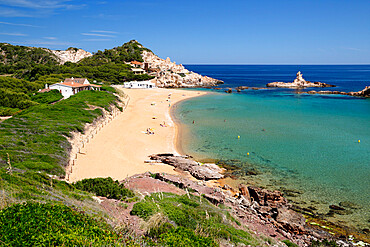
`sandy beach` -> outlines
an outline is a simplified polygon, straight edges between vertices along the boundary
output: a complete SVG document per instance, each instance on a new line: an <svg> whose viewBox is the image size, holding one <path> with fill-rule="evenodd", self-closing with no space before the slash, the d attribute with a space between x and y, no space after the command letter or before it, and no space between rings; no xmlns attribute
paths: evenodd
<svg viewBox="0 0 370 247"><path fill-rule="evenodd" d="M77 181L85 178L106 177L110 177L120 180L130 176L148 171L153 172L163 172L176 174L172 167L167 165L144 163L148 159L148 155L168 152L177 153L176 146L176 126L172 120L170 114L170 110L172 106L182 100L203 95L206 92L171 89L159 89L122 89L130 98L127 108L111 122L107 125L86 145L78 156L75 166L69 178L71 182ZM148 128L152 129L155 134L145 134ZM166 128L160 125L165 124Z"/></svg>

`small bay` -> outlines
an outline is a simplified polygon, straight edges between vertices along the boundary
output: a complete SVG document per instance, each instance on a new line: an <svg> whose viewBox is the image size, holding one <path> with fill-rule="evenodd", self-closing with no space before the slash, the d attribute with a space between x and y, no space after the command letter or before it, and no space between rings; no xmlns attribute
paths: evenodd
<svg viewBox="0 0 370 247"><path fill-rule="evenodd" d="M329 216L332 221L339 222L358 228L369 228L370 174L370 99L333 95L316 95L298 94L292 89L272 89L252 90L248 89L240 93L226 94L221 90L216 93L182 102L174 112L185 128L181 142L184 152L200 160L211 158L232 162L241 167L258 171L257 175L251 176L241 174L240 178L246 182L269 188L296 192L288 194L288 199L303 207L314 207L316 213L324 215L329 212L329 205L349 201L359 206L359 209L351 209L350 214ZM339 86L329 90L350 91L358 91L370 84L370 65L347 65L333 66L307 65L303 66L287 65L187 65L190 70L226 81L222 88L241 86L263 87L267 83L274 81L293 81L299 69L306 80L323 82Z"/></svg>

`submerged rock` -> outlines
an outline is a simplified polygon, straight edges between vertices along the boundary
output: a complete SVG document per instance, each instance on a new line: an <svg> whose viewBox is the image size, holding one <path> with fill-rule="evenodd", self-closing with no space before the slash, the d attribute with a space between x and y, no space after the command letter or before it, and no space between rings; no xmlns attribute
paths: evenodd
<svg viewBox="0 0 370 247"><path fill-rule="evenodd" d="M329 208L335 210L345 210L345 209L339 206L335 205L330 205Z"/></svg>
<svg viewBox="0 0 370 247"><path fill-rule="evenodd" d="M298 93L316 94L333 94L346 95L350 96L365 97L370 97L370 86L366 86L365 89L362 90L357 92L350 92L332 91L327 91L329 90L323 91L314 91L314 90L306 92L300 92Z"/></svg>
<svg viewBox="0 0 370 247"><path fill-rule="evenodd" d="M347 201L343 201L345 202L341 202L340 201L339 206L347 208L355 209L359 209L363 208L361 206L354 203Z"/></svg>

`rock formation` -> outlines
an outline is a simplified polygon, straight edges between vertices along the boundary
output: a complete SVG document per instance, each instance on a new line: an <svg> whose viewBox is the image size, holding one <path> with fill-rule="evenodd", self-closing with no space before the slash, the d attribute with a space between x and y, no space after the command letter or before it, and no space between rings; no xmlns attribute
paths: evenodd
<svg viewBox="0 0 370 247"><path fill-rule="evenodd" d="M314 90L306 92L302 92L300 93L315 94L336 94L352 96L365 97L370 97L370 86L366 86L365 89L362 90L357 92L350 92L332 91L314 91Z"/></svg>
<svg viewBox="0 0 370 247"><path fill-rule="evenodd" d="M223 170L214 164L201 164L195 161L190 159L186 156L176 156L172 154L157 154L155 155L151 155L149 159L154 160L173 166L178 169L183 171L187 171L193 176L198 179L204 180L219 179L224 177L221 173Z"/></svg>
<svg viewBox="0 0 370 247"><path fill-rule="evenodd" d="M306 81L303 77L302 73L299 70L298 73L296 75L296 79L292 82L287 82L289 83L283 82L272 82L267 84L266 86L269 87L290 88L298 88L317 87L334 87L336 86L320 82L314 82Z"/></svg>
<svg viewBox="0 0 370 247"><path fill-rule="evenodd" d="M155 79L158 87L202 87L213 86L223 82L219 80L206 76L201 75L188 70L181 64L176 64L175 62L171 62L170 58L167 57L165 60L160 58L151 52L144 50L142 55L144 62L144 67L148 72L148 74L156 77Z"/></svg>
<svg viewBox="0 0 370 247"><path fill-rule="evenodd" d="M66 62L71 62L76 63L83 59L84 58L92 56L93 55L89 52L85 51L81 49L75 48L68 48L68 49L64 51L58 50L51 50L47 49L47 50L55 55L56 55L60 62L60 64L64 64Z"/></svg>

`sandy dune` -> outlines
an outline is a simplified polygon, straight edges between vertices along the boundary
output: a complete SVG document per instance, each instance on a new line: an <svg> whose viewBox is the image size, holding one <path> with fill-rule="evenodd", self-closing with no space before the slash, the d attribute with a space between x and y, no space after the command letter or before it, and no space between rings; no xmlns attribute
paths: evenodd
<svg viewBox="0 0 370 247"><path fill-rule="evenodd" d="M124 92L129 95L130 99L126 110L107 125L89 142L81 152L86 154L79 154L75 165L73 171L70 175L71 182L86 178L103 177L109 177L120 180L132 175L142 173L147 171L158 172L176 173L171 166L145 163L144 160L148 160L148 155L156 153L167 152L176 152L175 144L176 128L170 116L170 110L169 103L172 106L179 101L204 94L204 92L194 91L188 91L172 89L123 89ZM155 134L151 135L145 133L148 128L153 128ZM167 127L160 126L164 121ZM166 101L171 93L170 102Z"/></svg>

